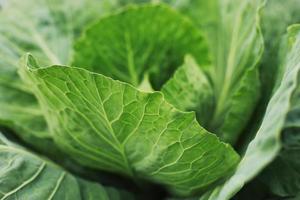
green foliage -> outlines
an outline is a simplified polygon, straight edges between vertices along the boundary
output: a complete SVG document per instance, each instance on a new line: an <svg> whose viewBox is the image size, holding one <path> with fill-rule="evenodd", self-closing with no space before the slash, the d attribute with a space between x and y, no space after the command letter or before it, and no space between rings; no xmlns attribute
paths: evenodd
<svg viewBox="0 0 300 200"><path fill-rule="evenodd" d="M109 10L109 6L106 1L100 2L96 0L80 0L75 3L69 0L62 3L56 0L48 1L47 0L37 1L32 0L26 1L11 0L4 1L0 14L0 57L0 120L2 125L6 125L16 132L17 135L41 151L49 153L49 149L45 150L45 146L54 147L48 128L36 99L29 88L22 82L17 74L18 62L19 58L27 52L33 53L44 65L53 63L60 64L68 64L74 40L81 33L82 29L86 24ZM90 12L84 12L87 8ZM72 12L67 11L72 10Z"/></svg>
<svg viewBox="0 0 300 200"><path fill-rule="evenodd" d="M111 188L106 188L96 183L89 182L73 176L61 168L47 160L40 158L35 155L16 145L7 141L5 137L4 138L0 132L0 173L1 179L0 186L1 190L0 199L28 199L35 200L48 199L59 200L63 199L82 200L94 199L103 200L116 200L125 199L127 200L132 198L128 193Z"/></svg>
<svg viewBox="0 0 300 200"><path fill-rule="evenodd" d="M221 200L238 199L254 195L254 199L281 198L297 199L300 195L299 130L300 125L299 110L300 25L299 0L242 0L166 0L162 2L145 0L67 0L63 1L53 0L29 1L5 0L0 3L0 130L6 136L0 135L0 199L73 199L184 199ZM120 179L128 181L126 189ZM157 187L165 192L159 194Z"/></svg>
<svg viewBox="0 0 300 200"><path fill-rule="evenodd" d="M158 90L165 81L168 80L176 68L181 64L186 53L192 54L203 68L207 68L210 64L210 60L208 48L206 41L201 31L188 19L169 7L164 5L147 5L138 6L129 6L119 12L103 18L88 28L80 39L76 43L74 49L74 53L72 65L85 68L92 71L106 75L115 79L130 83L134 86L138 86L145 74L148 74L152 87ZM152 37L155 36L155 41Z"/></svg>
<svg viewBox="0 0 300 200"><path fill-rule="evenodd" d="M284 61L285 69L286 69L280 85L272 97L269 103L261 126L257 133L255 138L251 141L243 158L239 164L235 173L221 188L213 198L214 199L229 199L248 181L256 175L273 160L274 160L279 153L282 145L281 137L280 136L282 132L285 132L284 128L292 124L292 126L296 126L294 130L297 128L297 120L294 118L298 111L297 102L299 98L297 84L298 86L298 81L300 66L300 58L299 54L300 46L300 25L296 25L289 28L288 33L288 41L289 43L288 52ZM290 150L285 147L280 154L286 154ZM295 152L292 154L285 156L286 161L291 157L295 155ZM297 164L298 161L292 159L292 162L287 162L290 164ZM280 176L283 171L280 170L275 173ZM281 184L293 184L290 179L289 181ZM268 179L270 185L277 183L271 181ZM293 141L297 149L297 140ZM286 133L292 138L294 134ZM289 170L289 174L294 172ZM280 165L275 166L280 168ZM279 155L280 160L281 155Z"/></svg>
<svg viewBox="0 0 300 200"><path fill-rule="evenodd" d="M83 69L60 66L53 66L45 68L40 68L29 54L23 58L21 73L22 78L34 87L33 91L37 96L43 110L47 110L44 115L53 134L54 139L57 144L82 164L90 167L124 174L128 176L153 180L167 186L171 190L179 194L189 194L204 188L225 176L230 172L239 160L238 156L231 147L219 141L216 136L208 132L198 124L193 113L187 113L177 110L166 101L160 92L148 93L141 92L128 84L117 81L99 74L92 73Z"/></svg>

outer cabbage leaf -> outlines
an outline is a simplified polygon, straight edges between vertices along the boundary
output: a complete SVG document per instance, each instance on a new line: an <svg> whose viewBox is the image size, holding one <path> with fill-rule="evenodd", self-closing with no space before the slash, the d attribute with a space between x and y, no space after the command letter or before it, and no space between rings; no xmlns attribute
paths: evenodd
<svg viewBox="0 0 300 200"><path fill-rule="evenodd" d="M265 43L265 49L260 66L260 77L262 89L263 93L253 116L246 129L246 135L244 135L243 139L239 145L243 148L241 151L245 150L248 144L253 138L259 127L263 118L267 105L275 89L280 83L284 71L283 67L285 66L279 64L284 56L286 51L284 46L286 41L285 36L286 30L288 26L300 22L300 17L299 13L300 5L300 0L286 0L284 3L280 0L269 0L261 11L260 13L261 19L261 25Z"/></svg>
<svg viewBox="0 0 300 200"><path fill-rule="evenodd" d="M263 101L259 104L261 108L254 117L259 118L264 114L263 110L264 104L267 104L269 96L276 81L276 89L280 84L286 65L281 62L286 60L286 53L287 49L286 40L286 30L289 25L300 22L300 13L299 15L300 4L300 0L288 0L283 3L281 0L269 0L266 4L261 13L261 17L262 31L264 35L265 43L266 47L261 66L262 72L262 83L264 88ZM281 138L282 148L277 157L256 179L264 183L268 186L270 191L277 195L287 198L289 196L296 196L300 188L300 179L298 169L300 165L298 162L299 146L297 143L299 136L297 128L288 127L287 123L292 120L287 120L281 134ZM289 115L296 107L292 105L289 111ZM296 94L293 94L293 102L295 102ZM245 145L249 143L249 141L245 141Z"/></svg>
<svg viewBox="0 0 300 200"><path fill-rule="evenodd" d="M46 199L59 200L63 199L70 200L108 200L133 199L128 193L111 188L106 188L98 184L86 181L75 177L49 161L43 159L9 142L1 134L0 139L0 197L2 200L25 199L37 200Z"/></svg>
<svg viewBox="0 0 300 200"><path fill-rule="evenodd" d="M174 102L175 99L179 99L183 96L177 96L176 92L173 92L173 98L170 96L169 89L163 88L167 100L178 108L190 111L196 110L201 125L205 126L209 120L206 113L212 113L214 98L208 78L207 73L211 67L211 62L207 43L201 31L187 19L172 9L163 4L147 4L140 6L130 6L120 12L102 19L98 22L87 29L84 36L76 43L75 48L74 59L72 65L77 66L86 66L85 68L98 73L106 75L115 79L130 83L142 89L145 85L143 79L146 74L149 78L150 85L157 90L169 79L177 67L181 65L187 53L191 54L195 60L191 70L186 79L190 79L197 88L194 95L191 91L189 95L185 96L185 102L181 101ZM180 85L177 81L173 81L167 84L171 87L183 90L186 85ZM206 83L205 87L198 87L196 81L202 81ZM204 99L205 92L208 92L209 97ZM183 73L180 69L176 74ZM205 90L207 85L210 90ZM149 92L149 84L146 84ZM187 91L181 95L187 95ZM202 89L205 89L202 95ZM198 74L190 74L193 72ZM196 103L192 102L196 99Z"/></svg>
<svg viewBox="0 0 300 200"><path fill-rule="evenodd" d="M181 112L165 101L164 97L161 92L147 93L141 92L128 84L79 68L60 66L53 66L45 68L39 68L33 58L27 55L23 59L23 65L20 72L22 76L32 87L42 107L56 143L60 146L75 159L83 165L98 169L124 174L131 177L150 180L162 184L175 193L181 195L187 195L204 189L228 175L238 162L239 157L230 146L219 141L217 137L204 129L197 123L194 112Z"/></svg>
<svg viewBox="0 0 300 200"><path fill-rule="evenodd" d="M237 0L211 0L213 1L200 0L186 1L184 0L172 2L173 6L177 7L190 16L193 20L204 32L209 42L210 50L212 54L213 67L209 74L209 78L212 82L214 89L216 102L215 109L211 111L214 116L210 119L211 123L204 126L209 130L215 132L227 142L235 143L239 135L249 120L252 114L260 95L260 82L258 69L257 67L263 51L263 42L259 26L259 19L258 15L259 9L262 4L262 0L247 0L243 1Z"/></svg>
<svg viewBox="0 0 300 200"><path fill-rule="evenodd" d="M286 118L284 126L282 129L282 134L281 138L282 148L275 161L269 166L264 170L260 178L265 184L269 186L270 190L275 194L284 197L298 196L296 195L299 194L300 186L300 170L299 172L300 164L299 160L300 148L300 140L299 127L300 123L299 118L299 94L300 96L299 77L298 79L297 86L294 90L290 100L290 105L288 114ZM296 51L297 51L294 56L290 56L286 59L292 59L296 62L300 63L300 46ZM296 34L291 36L290 42L294 42L295 38L299 37L299 25L298 29L291 31L290 34ZM289 18L288 17L289 21L296 20L296 15L292 16L294 17ZM286 9L292 5L290 5L284 8ZM283 70L287 65L283 65ZM300 21L300 14L299 16L299 23ZM272 6L276 5L276 0L274 5Z"/></svg>
<svg viewBox="0 0 300 200"><path fill-rule="evenodd" d="M75 47L73 61L72 65L82 67L131 84L137 86L140 84L145 74L149 74L149 79L154 89L159 89L164 82L168 79L176 68L182 64L185 54L189 53L193 55L198 63L205 69L210 65L210 59L208 53L208 47L202 34L191 22L191 21L167 6L162 4L147 4L140 6L130 6L117 13L103 18L88 28L83 36L76 42Z"/></svg>
<svg viewBox="0 0 300 200"><path fill-rule="evenodd" d="M46 123L36 99L31 93L30 89L20 80L16 72L19 59L25 52L30 52L42 60L44 64L67 63L72 49L72 45L74 40L86 24L96 17L104 13L106 8L107 1L87 0L78 0L74 1L70 0L64 1L53 0L49 1L45 0L37 1L31 0L25 1L11 0L1 2L2 6L0 12L0 110L0 124L8 127L15 131L23 140L33 145L40 150L47 149L48 152L50 148L44 148L52 145ZM88 8L89 12L85 12Z"/></svg>
<svg viewBox="0 0 300 200"><path fill-rule="evenodd" d="M215 67L205 67L197 59L203 59L203 55L193 55L204 72L208 76L203 78L210 81L214 91L214 97L215 101L207 102L200 98L198 98L198 106L215 103L215 106L205 107L198 107L198 109L193 109L198 113L207 110L202 116L211 113L212 115L208 120L205 116L199 119L200 123L209 130L216 133L228 142L235 143L241 133L249 121L260 95L260 81L258 63L261 58L263 50L263 42L260 30L258 12L263 3L263 0L249 0L245 1L233 0L212 0L214 1L198 0L192 1L186 0L170 1L166 0L165 2L187 14L198 24L201 30L205 35L209 42L210 51L212 54L212 64ZM197 95L196 93L189 101L193 101ZM201 91L199 91L198 97L203 96ZM161 72L159 77L165 74ZM184 103L180 107L185 107Z"/></svg>
<svg viewBox="0 0 300 200"><path fill-rule="evenodd" d="M276 158L282 148L281 134L283 130L291 139L297 132L297 121L299 120L296 116L298 112L298 106L299 90L298 85L299 81L300 61L300 25L294 25L288 29L289 39L289 43L288 52L284 64L285 73L279 86L272 97L268 105L266 113L261 126L254 139L249 145L244 156L239 164L237 169L233 176L222 186L216 189L210 197L210 199L219 200L229 199L238 191L242 188L245 183L249 181ZM292 154L288 155L286 154L291 152L283 146L283 150L282 152L285 156L283 161L296 171L290 171L292 174L298 170L293 167L298 164L298 159L290 162L294 155L296 149L293 149ZM295 129L291 128L291 124L296 125ZM277 172L280 176L286 172ZM291 185L286 187L295 187L291 181ZM297 140L292 142L297 145ZM280 170L281 165L277 165Z"/></svg>

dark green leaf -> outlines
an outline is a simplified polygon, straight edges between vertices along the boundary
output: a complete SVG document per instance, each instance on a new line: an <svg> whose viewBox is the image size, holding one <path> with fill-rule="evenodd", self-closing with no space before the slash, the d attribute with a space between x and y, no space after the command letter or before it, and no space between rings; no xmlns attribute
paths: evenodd
<svg viewBox="0 0 300 200"><path fill-rule="evenodd" d="M205 69L210 63L207 46L202 34L191 22L190 20L165 5L157 4L147 4L142 6L130 6L115 14L103 18L93 25L88 28L84 35L75 45L75 51L72 65L82 67L98 73L103 74L112 78L130 83L135 86L139 85L144 77L144 74L148 74L151 83L154 89L159 89L164 82L169 78L177 67L182 64L184 56L188 53L192 54L200 65Z"/></svg>

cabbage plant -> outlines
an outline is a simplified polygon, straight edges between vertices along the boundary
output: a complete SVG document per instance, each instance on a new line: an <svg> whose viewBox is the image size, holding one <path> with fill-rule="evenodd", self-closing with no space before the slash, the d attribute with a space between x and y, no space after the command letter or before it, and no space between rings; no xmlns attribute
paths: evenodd
<svg viewBox="0 0 300 200"><path fill-rule="evenodd" d="M135 0L66 0L62 1L54 0L5 0L0 3L0 199L60 200L155 199L241 200L296 199L300 198L300 144L299 129L300 125L299 110L300 30L300 0L192 0L139 1Z"/></svg>

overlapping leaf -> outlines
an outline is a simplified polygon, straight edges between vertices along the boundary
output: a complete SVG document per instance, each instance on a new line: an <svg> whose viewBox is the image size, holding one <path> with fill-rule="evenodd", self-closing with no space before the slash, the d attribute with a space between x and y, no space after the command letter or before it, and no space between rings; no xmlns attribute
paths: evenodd
<svg viewBox="0 0 300 200"><path fill-rule="evenodd" d="M69 200L109 200L134 199L128 193L111 188L106 188L98 184L86 181L75 177L49 161L44 160L29 152L21 148L16 146L8 141L0 135L0 200L26 199L37 200L45 199L60 200L64 199Z"/></svg>
<svg viewBox="0 0 300 200"><path fill-rule="evenodd" d="M210 120L215 100L214 97L213 89L210 83L205 74L197 64L191 56L187 56L183 65L177 69L175 73L172 78L167 81L164 85L161 90L165 96L166 100L179 109L182 110L196 111L198 121L202 124L208 124L209 120Z"/></svg>
<svg viewBox="0 0 300 200"><path fill-rule="evenodd" d="M286 30L289 25L300 22L300 17L299 13L300 5L300 0L287 0L284 4L279 0L266 1L267 2L261 13L262 21L261 22L266 46L262 64L261 64L263 72L261 73L263 82L264 92L264 101L266 104L275 81L277 82L276 87L280 85L282 77L286 69L287 65L283 64L289 57L286 56L286 51L288 51L286 43ZM298 141L299 134L296 123L294 129L293 126L289 126L291 120L295 121L297 118L295 114L293 114L293 120L288 117L281 132L281 150L274 161L266 167L261 174L257 178L266 185L271 192L282 197L286 198L294 196L296 200L300 186L299 182L300 180L298 169L300 165L298 162L299 151L298 150L299 146ZM295 90L292 99L288 116L295 112L297 106L291 104L296 104L296 96L297 90ZM261 109L257 111L256 117L264 114ZM260 106L263 106L263 102L260 102Z"/></svg>
<svg viewBox="0 0 300 200"><path fill-rule="evenodd" d="M164 82L170 77L175 69L182 64L185 54L190 53L204 70L210 66L210 59L206 42L202 34L191 22L191 21L167 6L160 4L147 4L140 6L131 6L113 15L103 18L89 28L75 45L74 56L72 65L86 68L92 71L103 74L116 79L130 83L135 86L139 85L144 77L144 74L148 74L151 83L154 89L159 89Z"/></svg>
<svg viewBox="0 0 300 200"><path fill-rule="evenodd" d="M180 8L184 14L188 14L199 26L204 33L209 42L210 50L212 54L213 67L209 74L209 78L212 82L216 103L213 110L209 111L214 114L210 121L206 126L210 131L215 132L227 142L235 143L239 135L248 122L255 107L260 94L260 85L259 74L257 66L263 50L263 42L260 31L258 13L262 4L262 0L247 0L243 1L235 0L217 0L207 1L203 0L187 1L173 1L173 5Z"/></svg>
<svg viewBox="0 0 300 200"><path fill-rule="evenodd" d="M300 182L299 169L300 165L299 161L300 147L300 139L299 128L300 124L299 117L299 91L300 93L299 84L299 77L297 80L297 87L293 89L293 93L290 99L290 103L287 116L285 120L285 124L282 128L281 133L282 134L281 139L282 148L280 152L275 161L266 168L262 174L262 179L269 187L272 192L280 196L284 197L295 196L299 194L300 186ZM300 33L299 25L293 28L295 30L290 30L290 43L296 42L295 46L293 50L295 54L290 54L285 58L284 62L287 63L291 60L296 64L300 65L300 47L299 43ZM284 70L289 65L283 65Z"/></svg>
<svg viewBox="0 0 300 200"><path fill-rule="evenodd" d="M249 120L259 96L260 83L257 65L262 53L262 45L258 14L262 1L256 0L170 1L173 6L182 8L187 4L190 8L182 11L190 14L201 30L197 29L190 21L175 11L163 5L132 6L112 15L106 17L89 27L85 34L76 45L72 64L89 70L59 66L54 66L43 69L38 67L29 55L28 62L23 63L22 75L29 85L25 85L17 78L15 59L25 51L30 51L40 59L43 65L51 63L66 63L72 50L71 45L85 23L97 15L99 6L105 4L95 4L91 1L80 0L75 3L67 1L40 1L35 4L11 1L7 9L12 11L12 6L33 11L24 16L21 11L13 15L2 11L0 21L0 55L4 55L0 61L0 123L13 128L25 139L44 148L52 146L52 136L58 145L84 166L125 174L137 179L147 179L161 184L178 194L185 195L206 189L227 175L234 167L238 159L234 151L197 124L194 114L181 112L177 110L194 110L201 125L211 131L215 131L224 140L234 143ZM298 82L299 44L298 37L299 27L295 27L290 30L290 47L288 56L282 70L286 69L283 79L269 105L265 118L256 138L249 147L243 160L234 176L224 185L206 194L203 199L229 199L248 181L272 161L282 147L277 158L263 174L273 192L281 196L299 195L299 163L297 159L299 151L298 122ZM278 26L268 27L271 21L262 22L268 50L264 55L264 67L260 74L264 85L264 102L267 102L272 90L278 68L273 66L279 60L272 57L278 56L279 40L273 38L278 38L286 25L295 21L296 5L290 11L270 18L276 22L279 15L283 18ZM105 191L97 185L86 184L73 177L72 187L84 196L83 187L93 195L96 190ZM282 12L281 2L273 0L270 5ZM81 8L92 6L92 10L81 15ZM138 90L151 91L162 88L162 92L145 93ZM189 52L195 60L188 57L182 66L183 58ZM43 109L41 110L32 92L38 97ZM272 67L271 78L266 72L268 67ZM50 127L48 132L43 113ZM272 12L263 15L267 20ZM131 84L126 84L112 79L117 79ZM74 27L67 22L75 21Z"/></svg>
<svg viewBox="0 0 300 200"><path fill-rule="evenodd" d="M287 54L284 64L285 73L279 87L270 101L262 124L254 140L249 145L245 155L241 161L234 175L221 187L217 189L210 198L213 199L230 199L236 192L240 190L243 185L255 176L267 165L274 160L282 147L281 136L283 129L288 138L293 138L297 133L297 128L298 126L297 121L299 120L296 116L298 112L298 107L299 91L298 85L299 81L300 61L300 25L296 25L289 28L289 51ZM297 149L283 148L283 155L285 155L283 160L288 165L298 171L293 167L299 163L295 160L289 163L290 159L294 159L295 151ZM297 148L297 140L291 142L295 144ZM289 187L295 187L292 183Z"/></svg>
<svg viewBox="0 0 300 200"><path fill-rule="evenodd" d="M83 26L103 13L107 3L106 1L89 0L67 1L49 1L45 0L37 1L31 0L27 1L9 0L2 2L2 6L0 12L0 106L0 124L8 127L14 130L19 136L39 149L43 151L43 146L49 146L53 145L44 119L41 111L35 98L31 93L30 89L20 80L16 72L19 58L26 52L30 52L39 58L44 64L57 63L67 64L74 40L81 31ZM85 12L87 8L90 12Z"/></svg>

